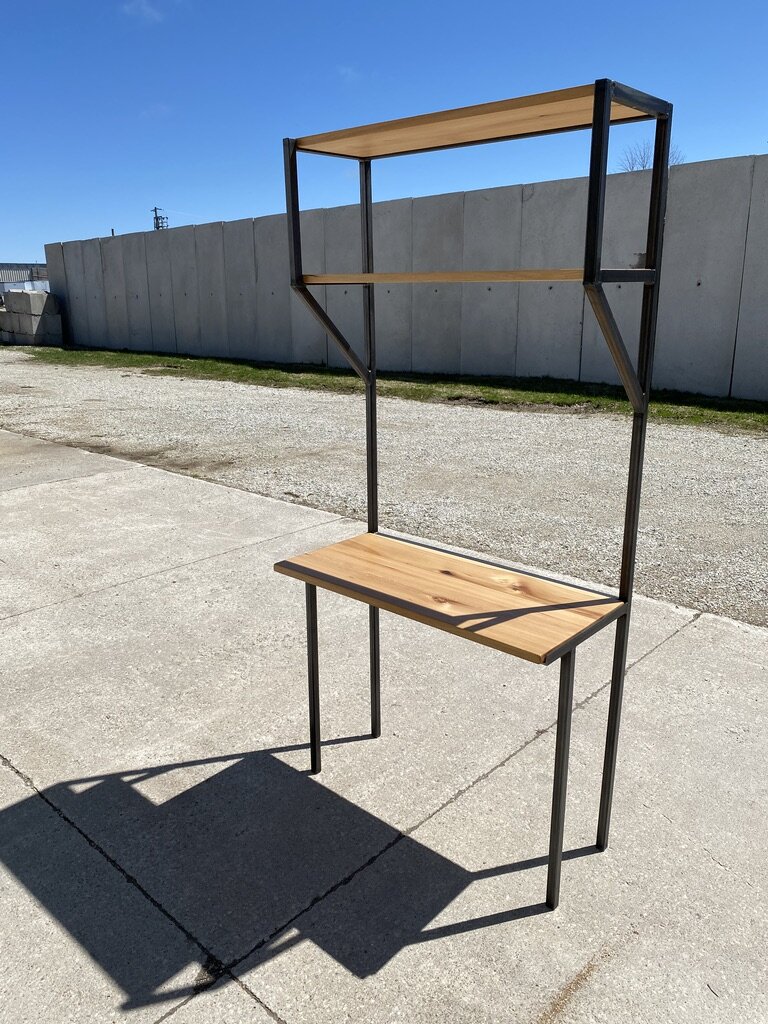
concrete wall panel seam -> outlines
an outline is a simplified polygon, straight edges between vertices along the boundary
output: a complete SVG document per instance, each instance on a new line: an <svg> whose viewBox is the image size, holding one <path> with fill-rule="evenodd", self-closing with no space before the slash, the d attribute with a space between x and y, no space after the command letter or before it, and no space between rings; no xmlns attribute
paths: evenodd
<svg viewBox="0 0 768 1024"><path fill-rule="evenodd" d="M463 313L465 302L466 285L461 284L461 300L458 311L459 326L459 363L458 367L459 373L463 373L467 354L464 333L464 320ZM466 237L466 193L462 193L460 219L461 228L460 243L459 264L463 269L466 265L465 241Z"/></svg>
<svg viewBox="0 0 768 1024"><path fill-rule="evenodd" d="M738 338L746 263L749 232L754 186L756 158L753 155L751 169L749 195L747 214L744 237L744 242L736 317L728 392L728 397L732 397L733 384L736 361L736 353Z"/></svg>
<svg viewBox="0 0 768 1024"><path fill-rule="evenodd" d="M732 395L736 398L750 398L768 401L768 318L766 314L766 296L768 292L768 248L764 240L768 237L768 154L755 156L754 174L747 239L747 253L742 282L739 310L738 332L733 370Z"/></svg>
<svg viewBox="0 0 768 1024"><path fill-rule="evenodd" d="M579 350L578 373L577 381L582 381L582 363L583 353L584 333L585 303L586 295L582 290L581 311L581 328L579 336Z"/></svg>
<svg viewBox="0 0 768 1024"><path fill-rule="evenodd" d="M88 316L85 287L85 278L82 255L82 241L73 241L62 243L62 248L67 279L68 291L67 302L69 313L71 330L76 344L84 346L88 346L89 331Z"/></svg>
<svg viewBox="0 0 768 1024"><path fill-rule="evenodd" d="M199 353L218 358L228 358L230 354L227 277L225 267L224 227L222 222L194 226L195 265L198 300L199 334Z"/></svg>
<svg viewBox="0 0 768 1024"><path fill-rule="evenodd" d="M327 250L327 225L328 209L325 208L322 215L324 260L323 269L328 273ZM324 365L327 367L331 365L331 348L335 349L334 355L338 352L334 341L325 333L324 337L325 347L325 352ZM324 306L327 313L329 302L329 298L333 296L335 289L332 288L330 297L326 288L325 291L326 300ZM338 353L341 358L342 365L346 366L346 359ZM347 341L352 344L351 340L347 337Z"/></svg>
<svg viewBox="0 0 768 1024"><path fill-rule="evenodd" d="M409 333L410 342L409 346L410 352L409 371L413 372L414 363L413 352L414 305L413 294L413 286L410 285L411 299L409 315L410 332ZM410 270L413 271L414 263L414 251L413 247L414 231L414 201L411 197L409 212L410 234Z"/></svg>
<svg viewBox="0 0 768 1024"><path fill-rule="evenodd" d="M128 234L121 236L123 272L126 295L127 323L127 347L134 351L152 351L154 346L152 333L149 267L146 232Z"/></svg>

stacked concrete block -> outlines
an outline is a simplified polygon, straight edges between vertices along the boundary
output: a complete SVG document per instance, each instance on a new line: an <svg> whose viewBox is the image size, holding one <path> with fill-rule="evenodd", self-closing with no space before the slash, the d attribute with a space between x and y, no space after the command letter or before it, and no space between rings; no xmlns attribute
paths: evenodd
<svg viewBox="0 0 768 1024"><path fill-rule="evenodd" d="M0 342L7 344L32 345L62 345L62 325L56 298L48 292L17 290L4 292L5 309L0 309Z"/></svg>

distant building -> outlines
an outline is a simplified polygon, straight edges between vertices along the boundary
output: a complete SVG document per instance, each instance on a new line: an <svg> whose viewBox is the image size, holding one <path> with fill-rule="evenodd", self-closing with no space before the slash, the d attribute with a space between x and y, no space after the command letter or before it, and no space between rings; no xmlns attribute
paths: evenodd
<svg viewBox="0 0 768 1024"><path fill-rule="evenodd" d="M48 272L46 263L0 263L0 293L13 289L48 291Z"/></svg>

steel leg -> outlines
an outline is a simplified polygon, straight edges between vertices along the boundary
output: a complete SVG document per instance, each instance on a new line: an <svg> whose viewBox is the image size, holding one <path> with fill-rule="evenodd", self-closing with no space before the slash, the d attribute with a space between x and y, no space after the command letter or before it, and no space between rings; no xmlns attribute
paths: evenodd
<svg viewBox="0 0 768 1024"><path fill-rule="evenodd" d="M371 715L371 738L379 738L381 733L380 666L379 619L379 609L369 605L370 660Z"/></svg>
<svg viewBox="0 0 768 1024"><path fill-rule="evenodd" d="M559 897L565 814L573 693L575 652L568 652L561 658L554 777L546 901L547 906L554 910L558 907Z"/></svg>
<svg viewBox="0 0 768 1024"><path fill-rule="evenodd" d="M306 597L307 625L308 674L309 694L310 743L311 753L311 774L320 773L321 767L320 716L319 695L318 633L317 626L317 599L316 586L309 584L305 584Z"/></svg>
<svg viewBox="0 0 768 1024"><path fill-rule="evenodd" d="M597 845L600 850L606 850L608 843L618 745L626 660L629 619L629 615L624 615L617 622L605 749L597 837Z"/></svg>

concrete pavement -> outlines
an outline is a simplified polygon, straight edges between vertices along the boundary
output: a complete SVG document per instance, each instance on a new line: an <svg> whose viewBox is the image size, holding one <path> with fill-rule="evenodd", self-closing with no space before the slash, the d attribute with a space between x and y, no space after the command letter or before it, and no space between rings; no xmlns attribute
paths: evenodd
<svg viewBox="0 0 768 1024"><path fill-rule="evenodd" d="M768 630L642 598L636 601L611 847L603 855L593 852L612 635L600 634L579 649L561 907L543 912L558 667L542 669L392 616L382 615L383 735L377 742L362 739L368 721L366 609L334 595L320 593L321 701L326 746L321 776L308 777L303 587L270 571L275 559L360 532L354 520L131 463L0 431L0 667L4 698L0 711L0 1021L235 1022L512 1022L765 1021L768 1016L764 880Z"/></svg>

